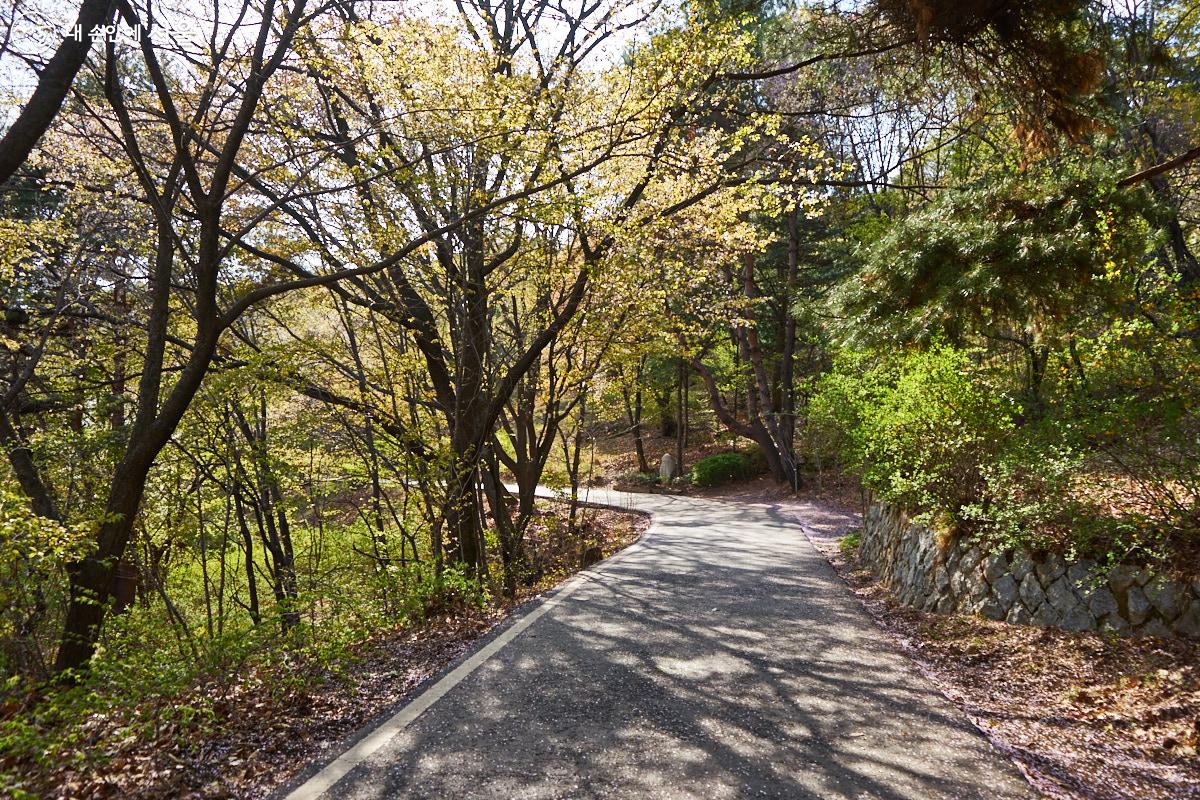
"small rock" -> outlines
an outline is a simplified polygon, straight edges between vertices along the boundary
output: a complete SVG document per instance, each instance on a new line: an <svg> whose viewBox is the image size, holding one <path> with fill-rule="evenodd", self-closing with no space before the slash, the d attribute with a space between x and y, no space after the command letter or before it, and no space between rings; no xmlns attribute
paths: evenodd
<svg viewBox="0 0 1200 800"><path fill-rule="evenodd" d="M1137 629L1137 635L1141 637L1170 637L1170 632L1160 619L1154 618L1147 622Z"/></svg>
<svg viewBox="0 0 1200 800"><path fill-rule="evenodd" d="M1089 610L1095 618L1101 618L1118 610L1118 605L1115 597L1107 587L1102 586L1091 592L1087 599Z"/></svg>
<svg viewBox="0 0 1200 800"><path fill-rule="evenodd" d="M920 564L925 572L932 570L937 561L937 553L936 544L923 550L920 554Z"/></svg>
<svg viewBox="0 0 1200 800"><path fill-rule="evenodd" d="M955 610L956 606L954 595L947 594L941 598L937 604L936 609L937 613L942 614L950 614Z"/></svg>
<svg viewBox="0 0 1200 800"><path fill-rule="evenodd" d="M1082 604L1078 604L1065 613L1058 626L1065 630L1076 632L1096 629L1096 620Z"/></svg>
<svg viewBox="0 0 1200 800"><path fill-rule="evenodd" d="M1049 627L1057 626L1061 620L1062 616L1058 609L1049 602L1045 602L1033 612L1033 619L1036 624Z"/></svg>
<svg viewBox="0 0 1200 800"><path fill-rule="evenodd" d="M673 454L669 452L663 454L660 464L659 473L661 480L666 481L671 480L679 475L679 466Z"/></svg>
<svg viewBox="0 0 1200 800"><path fill-rule="evenodd" d="M989 583L993 583L1008 572L1008 563L1004 556L996 554L990 554L983 559L983 569L984 575Z"/></svg>
<svg viewBox="0 0 1200 800"><path fill-rule="evenodd" d="M981 551L975 546L970 546L963 554L960 560L960 569L965 572L970 572L978 565L982 557Z"/></svg>
<svg viewBox="0 0 1200 800"><path fill-rule="evenodd" d="M1131 566L1122 564L1116 566L1109 570L1108 575L1108 582L1113 591L1119 594L1123 592L1134 585L1137 571L1139 570Z"/></svg>
<svg viewBox="0 0 1200 800"><path fill-rule="evenodd" d="M1019 589L1019 593L1022 601L1027 608L1031 610L1038 608L1045 601L1045 594L1034 573L1028 572L1021 583Z"/></svg>
<svg viewBox="0 0 1200 800"><path fill-rule="evenodd" d="M1012 557L1011 562L1010 571L1015 581L1019 584L1024 581L1025 577L1033 571L1034 565L1029 556L1028 551L1022 549L1017 551Z"/></svg>
<svg viewBox="0 0 1200 800"><path fill-rule="evenodd" d="M1136 627L1144 622L1149 616L1152 606L1144 593L1138 586L1133 586L1127 591L1126 608L1126 617L1130 624Z"/></svg>
<svg viewBox="0 0 1200 800"><path fill-rule="evenodd" d="M1005 610L997 600L993 597L986 597L979 602L976 606L976 613L988 619L995 620L1002 620L1005 616Z"/></svg>
<svg viewBox="0 0 1200 800"><path fill-rule="evenodd" d="M1086 591L1095 588L1087 584L1099 579L1096 562L1090 559L1082 559L1070 566L1067 571L1067 576L1072 586L1078 589L1082 588Z"/></svg>
<svg viewBox="0 0 1200 800"><path fill-rule="evenodd" d="M1064 615L1075 607L1078 603L1078 599L1072 591L1068 582L1065 577L1061 577L1049 586L1046 591L1046 597L1048 602Z"/></svg>
<svg viewBox="0 0 1200 800"><path fill-rule="evenodd" d="M1061 556L1055 554L1051 554L1042 561L1036 564L1035 569L1039 581L1042 585L1047 587L1064 574L1066 570L1066 566Z"/></svg>
<svg viewBox="0 0 1200 800"><path fill-rule="evenodd" d="M950 577L948 571L945 567L941 567L935 572L933 584L938 594L944 594L950 589Z"/></svg>
<svg viewBox="0 0 1200 800"><path fill-rule="evenodd" d="M1025 606L1021 603L1017 602L1012 607L1006 617L1006 621L1010 624L1021 625L1028 625L1033 623L1033 617Z"/></svg>
<svg viewBox="0 0 1200 800"><path fill-rule="evenodd" d="M1019 589L1017 584L1011 575L1004 574L992 583L992 590L998 601L1003 605L1006 610L1012 607L1018 598L1019 594Z"/></svg>
<svg viewBox="0 0 1200 800"><path fill-rule="evenodd" d="M983 579L981 573L976 573L969 587L969 597L971 603L977 604L990 595L990 589L987 583Z"/></svg>
<svg viewBox="0 0 1200 800"><path fill-rule="evenodd" d="M1182 614L1176 619L1172 625L1173 630L1179 635L1190 638L1200 638L1200 601L1193 601L1187 611Z"/></svg>
<svg viewBox="0 0 1200 800"><path fill-rule="evenodd" d="M957 570L950 576L950 591L956 597L966 594L969 589L969 583L966 574L962 570Z"/></svg>
<svg viewBox="0 0 1200 800"><path fill-rule="evenodd" d="M1179 585L1163 576L1156 576L1144 586L1143 591L1150 602L1159 612L1165 620L1169 622L1179 615L1182 610L1182 598Z"/></svg>
<svg viewBox="0 0 1200 800"><path fill-rule="evenodd" d="M1131 630L1129 623L1117 613L1110 613L1101 620L1100 628L1101 632L1108 633L1114 633L1121 636L1125 636L1129 634Z"/></svg>

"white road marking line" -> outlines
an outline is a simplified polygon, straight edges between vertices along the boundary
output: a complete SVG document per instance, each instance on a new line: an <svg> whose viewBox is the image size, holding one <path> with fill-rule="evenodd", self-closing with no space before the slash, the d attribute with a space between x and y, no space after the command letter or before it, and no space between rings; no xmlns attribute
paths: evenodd
<svg viewBox="0 0 1200 800"><path fill-rule="evenodd" d="M573 592L583 581L578 574L550 598L546 600L433 685L311 778L286 796L285 800L315 800L335 784L358 764L364 761L381 748L424 712L508 643Z"/></svg>
<svg viewBox="0 0 1200 800"><path fill-rule="evenodd" d="M578 573L562 585L558 591L516 622L510 627L360 740L352 747L286 796L284 800L316 800L354 768L383 747L424 712L543 615L554 608L588 580L591 569ZM642 543L655 527L653 522L638 541L617 555L623 555L641 547Z"/></svg>

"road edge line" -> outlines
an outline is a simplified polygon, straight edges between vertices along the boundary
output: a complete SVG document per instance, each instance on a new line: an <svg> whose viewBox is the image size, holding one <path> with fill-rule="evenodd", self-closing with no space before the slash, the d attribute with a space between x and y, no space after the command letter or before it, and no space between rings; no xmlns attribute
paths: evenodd
<svg viewBox="0 0 1200 800"><path fill-rule="evenodd" d="M302 783L283 796L282 800L317 800L356 767L385 746L423 713L536 621L563 601L588 580L593 567L574 574L534 608L519 618L454 668L357 741L349 748ZM594 566L599 567L640 547L656 526L655 514L608 504L591 502L586 504L648 515L651 522L636 542Z"/></svg>

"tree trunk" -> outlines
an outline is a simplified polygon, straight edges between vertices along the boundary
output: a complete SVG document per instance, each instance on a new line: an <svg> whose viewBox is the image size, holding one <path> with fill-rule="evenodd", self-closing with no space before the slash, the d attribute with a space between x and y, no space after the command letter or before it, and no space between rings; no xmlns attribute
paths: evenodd
<svg viewBox="0 0 1200 800"><path fill-rule="evenodd" d="M447 563L460 566L469 578L481 577L487 571L484 563L483 534L480 522L482 515L477 487L478 483L478 461L472 449L456 453L447 485L445 508L444 556Z"/></svg>
<svg viewBox="0 0 1200 800"><path fill-rule="evenodd" d="M798 276L799 238L796 209L792 209L788 217L788 246L787 273L785 283L785 292L782 305L784 318L780 373L781 417L781 431L784 446L791 452L795 452L796 407L794 367L797 330L795 316L789 307L793 299Z"/></svg>
<svg viewBox="0 0 1200 800"><path fill-rule="evenodd" d="M138 460L131 463L128 457L116 470L111 486L103 522L97 532L98 547L95 552L68 566L69 598L63 625L63 631L55 664L55 673L63 674L84 668L94 653L100 627L110 595L116 564L120 559L130 538L147 477L149 463Z"/></svg>
<svg viewBox="0 0 1200 800"><path fill-rule="evenodd" d="M654 394L659 413L659 420L660 436L665 437L670 437L675 435L677 427L677 422L673 414L671 398L673 387L669 381L665 388L661 388Z"/></svg>
<svg viewBox="0 0 1200 800"><path fill-rule="evenodd" d="M254 566L254 554L253 538L246 519L244 506L242 498L242 488L240 483L235 481L233 485L233 495L238 525L242 540L244 552L244 564L248 590L248 597L247 610L255 627L261 623L261 616L257 585L257 578Z"/></svg>
<svg viewBox="0 0 1200 800"><path fill-rule="evenodd" d="M498 457L498 445L494 440L483 463L483 484L496 526L500 549L502 576L506 595L511 598L515 598L518 584L518 579L524 565L523 530L512 521L507 504L508 495L500 477L500 461Z"/></svg>
<svg viewBox="0 0 1200 800"><path fill-rule="evenodd" d="M685 405L685 386L687 379L687 368L685 360L680 358L678 366L677 379L677 390L676 394L677 406L676 416L677 426L675 441L676 473L671 477L678 477L684 473L684 459L686 428Z"/></svg>
<svg viewBox="0 0 1200 800"><path fill-rule="evenodd" d="M642 426L643 391L640 383L635 389L631 400L628 390L624 392L624 397L627 415L630 422L639 472L648 473L650 469L645 452L644 437Z"/></svg>

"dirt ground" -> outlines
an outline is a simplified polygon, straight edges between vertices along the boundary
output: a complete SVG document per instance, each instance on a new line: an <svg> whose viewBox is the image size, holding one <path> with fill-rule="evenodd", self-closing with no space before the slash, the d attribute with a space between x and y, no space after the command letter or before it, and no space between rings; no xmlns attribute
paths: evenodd
<svg viewBox="0 0 1200 800"><path fill-rule="evenodd" d="M380 632L334 664L317 664L300 653L281 655L281 662L263 670L255 669L198 684L182 696L153 698L140 709L117 709L79 721L77 747L89 754L89 763L62 762L10 765L28 776L26 797L53 800L114 798L214 800L218 798L263 798L333 748L346 736L402 702L470 649L474 641L580 568L576 551L558 547L548 518L531 529L532 543L546 566L539 582L522 588L514 601L497 599L486 608L465 607L445 611L418 625ZM584 512L585 540L608 556L635 542L649 525L644 516L614 511L589 509ZM208 709L185 726L175 721L155 726L152 736L134 736L127 733L132 713L154 713L154 705ZM546 516L564 516L562 509L553 509Z"/></svg>
<svg viewBox="0 0 1200 800"><path fill-rule="evenodd" d="M839 547L835 538L811 537L877 621L912 657L927 677L972 719L996 745L1014 759L1038 789L1048 797L1090 800L1200 798L1200 642L1147 638L1108 638L1095 634L1077 634L1033 626L1016 626L968 615L935 615L903 606L854 559L854 551Z"/></svg>

